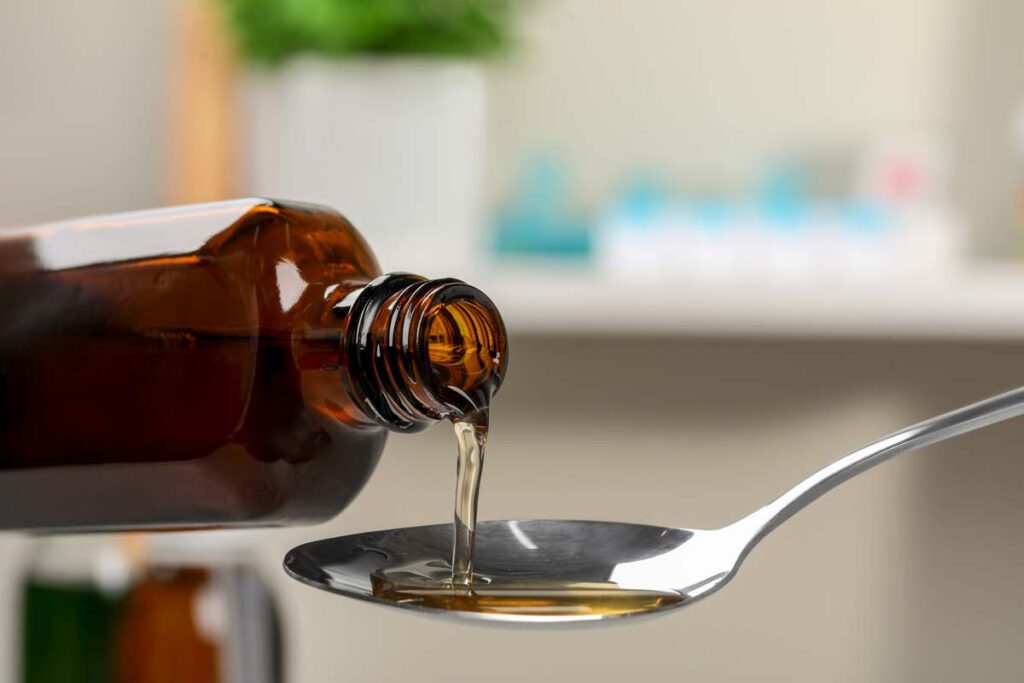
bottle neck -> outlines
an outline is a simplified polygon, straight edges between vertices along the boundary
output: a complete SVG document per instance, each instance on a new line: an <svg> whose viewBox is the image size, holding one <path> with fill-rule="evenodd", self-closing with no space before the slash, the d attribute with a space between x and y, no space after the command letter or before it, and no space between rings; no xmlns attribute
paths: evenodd
<svg viewBox="0 0 1024 683"><path fill-rule="evenodd" d="M506 331L502 319L492 301L481 291L456 279L429 279L404 273L386 274L352 293L334 307L335 314L346 321L342 332L343 363L354 402L371 421L395 431L408 432L420 431L439 420L463 417L485 410L502 382L508 360Z"/></svg>

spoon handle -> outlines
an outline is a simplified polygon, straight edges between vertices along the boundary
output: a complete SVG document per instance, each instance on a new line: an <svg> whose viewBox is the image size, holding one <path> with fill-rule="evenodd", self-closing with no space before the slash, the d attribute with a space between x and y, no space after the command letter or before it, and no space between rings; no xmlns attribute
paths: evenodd
<svg viewBox="0 0 1024 683"><path fill-rule="evenodd" d="M816 472L767 505L738 522L733 526L753 527L751 539L747 546L747 551L773 530L806 506L827 492L864 471L897 455L917 449L1024 414L1024 386L904 428L856 450Z"/></svg>

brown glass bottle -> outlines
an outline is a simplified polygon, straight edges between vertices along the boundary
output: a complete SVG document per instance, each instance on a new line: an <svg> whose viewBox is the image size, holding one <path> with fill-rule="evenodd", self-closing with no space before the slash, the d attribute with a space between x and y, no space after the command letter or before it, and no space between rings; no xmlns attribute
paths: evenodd
<svg viewBox="0 0 1024 683"><path fill-rule="evenodd" d="M94 218L0 233L0 501L0 528L121 528L304 523L328 519L347 505L371 475L389 430L412 431L483 408L499 386L507 364L507 345L501 317L485 294L457 280L430 280L407 274L383 275L364 240L343 217L328 208L254 199Z"/></svg>

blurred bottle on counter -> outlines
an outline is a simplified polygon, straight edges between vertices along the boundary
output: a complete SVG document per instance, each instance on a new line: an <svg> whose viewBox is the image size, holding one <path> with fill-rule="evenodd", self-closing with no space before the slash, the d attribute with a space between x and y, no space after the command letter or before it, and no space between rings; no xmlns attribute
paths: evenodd
<svg viewBox="0 0 1024 683"><path fill-rule="evenodd" d="M210 539L199 538L205 534L170 534L165 537L55 537L39 541L22 589L22 683L236 683L279 683L282 679L283 657L279 619L272 597L244 550L252 540L225 532L209 532Z"/></svg>
<svg viewBox="0 0 1024 683"><path fill-rule="evenodd" d="M278 683L282 680L283 658L281 631L277 611L269 591L247 554L252 532L211 531L206 533L164 534L150 537L149 559L137 582L125 596L117 630L114 671L116 683Z"/></svg>
<svg viewBox="0 0 1024 683"><path fill-rule="evenodd" d="M124 600L132 580L130 564L117 539L97 537L53 537L36 540L21 589L21 680L25 683L111 683L115 681L116 645Z"/></svg>

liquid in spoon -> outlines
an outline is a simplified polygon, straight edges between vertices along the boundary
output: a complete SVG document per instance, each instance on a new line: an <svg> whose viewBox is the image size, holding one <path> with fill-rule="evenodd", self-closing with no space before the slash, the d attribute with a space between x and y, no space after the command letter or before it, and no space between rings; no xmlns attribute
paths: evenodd
<svg viewBox="0 0 1024 683"><path fill-rule="evenodd" d="M685 601L685 596L670 590L626 589L611 581L597 581L539 580L521 576L492 575L477 571L470 586L447 583L449 568L446 562L429 561L392 568L385 572L370 575L373 595L378 598L425 608L498 615L566 617L608 616L647 612Z"/></svg>

